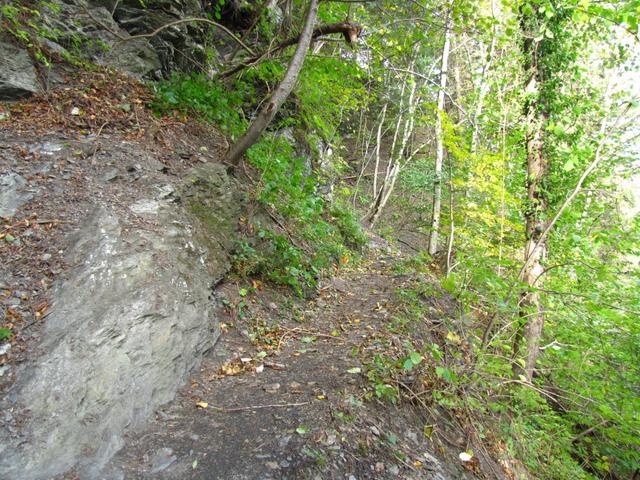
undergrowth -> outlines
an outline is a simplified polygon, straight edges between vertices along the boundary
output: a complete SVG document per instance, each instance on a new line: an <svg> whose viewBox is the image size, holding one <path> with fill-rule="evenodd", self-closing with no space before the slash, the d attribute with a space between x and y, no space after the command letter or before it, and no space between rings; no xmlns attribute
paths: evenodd
<svg viewBox="0 0 640 480"><path fill-rule="evenodd" d="M355 213L339 192L331 199L324 198L317 192L321 177L311 166L312 159L300 156L288 135L266 133L246 154L247 164L254 169L251 199L260 206L263 213L249 219L245 229L247 235L237 241L232 261L235 272L242 276L258 276L292 288L297 295L303 296L313 290L323 273L353 260L367 241ZM154 85L155 97L152 106L158 114L191 114L216 125L232 137L240 135L247 125L243 111L256 96L256 91L275 82L283 72L278 63L265 62L252 69L230 89L218 82L207 79L204 75L177 75ZM277 127L296 126L299 134L308 144L317 141L317 133L310 133L305 123L290 117L280 119ZM335 137L335 128L330 131Z"/></svg>

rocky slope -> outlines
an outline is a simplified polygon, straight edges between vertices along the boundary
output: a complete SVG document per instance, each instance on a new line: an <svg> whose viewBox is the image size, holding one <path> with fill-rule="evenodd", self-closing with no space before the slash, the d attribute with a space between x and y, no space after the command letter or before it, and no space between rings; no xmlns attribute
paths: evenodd
<svg viewBox="0 0 640 480"><path fill-rule="evenodd" d="M222 165L210 162L223 139L207 132L187 133L195 127L157 122L143 107L134 102L142 92L127 80L105 83L112 91L100 90L99 80L84 77L70 81L93 86L102 103L84 99L75 87L57 99L59 105L66 99L78 106L46 114L49 104L41 98L12 108L0 134L0 210L4 219L0 244L0 271L3 318L13 327L14 339L2 348L3 422L0 445L0 470L3 478L48 478L80 463L86 478L93 478L96 469L120 448L123 429L136 427L159 405L170 400L202 355L214 345L219 334L214 287L229 269L228 254L241 210L241 190ZM111 102L121 101L122 95L129 95L134 108L124 117ZM108 118L112 124L92 131L91 127ZM75 117L68 112L80 107L84 113Z"/></svg>

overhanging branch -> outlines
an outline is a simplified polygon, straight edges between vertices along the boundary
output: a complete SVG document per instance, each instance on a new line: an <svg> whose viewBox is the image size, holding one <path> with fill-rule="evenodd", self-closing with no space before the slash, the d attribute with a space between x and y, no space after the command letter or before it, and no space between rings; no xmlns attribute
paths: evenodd
<svg viewBox="0 0 640 480"><path fill-rule="evenodd" d="M312 36L312 41L322 36L332 34L341 33L348 45L352 45L356 42L362 31L362 27L358 23L348 21L324 25L314 29ZM254 56L244 61L240 64L220 74L219 78L223 79L233 75L243 69L256 64L265 58L277 53L290 46L297 44L301 37L298 35L285 40L279 44L263 53Z"/></svg>

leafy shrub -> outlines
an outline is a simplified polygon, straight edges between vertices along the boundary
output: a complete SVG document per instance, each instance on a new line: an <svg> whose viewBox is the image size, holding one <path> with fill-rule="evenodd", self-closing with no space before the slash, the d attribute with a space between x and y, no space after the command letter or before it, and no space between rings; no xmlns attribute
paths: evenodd
<svg viewBox="0 0 640 480"><path fill-rule="evenodd" d="M151 107L159 114L163 114L175 112L179 112L183 114L192 113L205 120L217 124L223 131L237 137L247 125L241 113L241 108L243 101L243 96L235 90L229 91L220 83L209 80L202 74L194 74L188 75L176 73L167 80L154 84L155 97Z"/></svg>
<svg viewBox="0 0 640 480"><path fill-rule="evenodd" d="M275 215L281 216L289 226L287 236L256 224L257 238L249 242L244 241L238 244L234 258L235 272L244 275L260 275L280 284L289 285L299 296L316 286L318 277L336 264L344 263L350 256L351 249L359 249L367 241L352 210L336 205L327 209L324 200L316 195L315 176L309 172L303 158L296 156L292 145L284 137L272 136L264 139L249 150L247 157L250 163L260 171L260 181L255 190L255 199Z"/></svg>

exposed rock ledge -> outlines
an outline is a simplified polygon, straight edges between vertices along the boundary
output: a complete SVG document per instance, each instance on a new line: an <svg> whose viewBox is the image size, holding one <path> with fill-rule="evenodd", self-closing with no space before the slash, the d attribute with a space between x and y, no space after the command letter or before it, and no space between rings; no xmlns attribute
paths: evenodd
<svg viewBox="0 0 640 480"><path fill-rule="evenodd" d="M0 430L0 471L5 479L46 479L78 466L83 478L95 478L102 465L121 447L123 431L141 424L158 406L172 399L177 389L205 352L213 346L219 336L212 285L222 277L228 268L227 254L241 209L237 186L221 165L208 163L188 171L183 187L166 186L164 194L144 198L158 185L142 189L127 211L104 202L95 202L93 211L68 238L65 252L67 264L73 267L57 281L40 345L32 353L34 357L17 371L17 380L0 406L4 414L5 429Z"/></svg>

